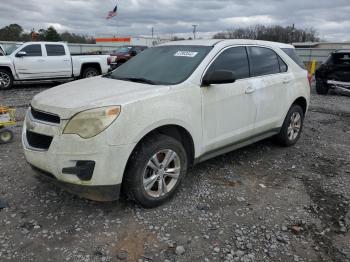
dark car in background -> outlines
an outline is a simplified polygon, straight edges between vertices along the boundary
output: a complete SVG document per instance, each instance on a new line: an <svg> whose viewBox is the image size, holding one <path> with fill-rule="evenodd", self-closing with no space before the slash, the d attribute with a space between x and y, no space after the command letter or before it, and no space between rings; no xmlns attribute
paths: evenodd
<svg viewBox="0 0 350 262"><path fill-rule="evenodd" d="M338 50L331 53L327 60L317 69L315 74L316 82L316 89L317 93L323 95L327 94L330 89L334 89L341 92L345 94L350 94L350 50Z"/></svg>
<svg viewBox="0 0 350 262"><path fill-rule="evenodd" d="M130 59L143 51L149 47L145 46L134 46L128 45L130 46L122 46L115 50L111 53L109 58L108 61L111 70L113 70Z"/></svg>

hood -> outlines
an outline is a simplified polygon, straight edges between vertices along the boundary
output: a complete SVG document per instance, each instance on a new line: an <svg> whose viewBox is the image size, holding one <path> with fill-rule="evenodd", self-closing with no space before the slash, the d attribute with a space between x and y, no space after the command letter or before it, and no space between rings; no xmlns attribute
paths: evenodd
<svg viewBox="0 0 350 262"><path fill-rule="evenodd" d="M95 77L72 82L61 85L47 90L35 96L30 105L39 110L59 115L63 119L68 119L77 113L88 109L105 106L116 105L123 105L159 95L168 92L169 87L165 86L160 86L124 81L101 77Z"/></svg>

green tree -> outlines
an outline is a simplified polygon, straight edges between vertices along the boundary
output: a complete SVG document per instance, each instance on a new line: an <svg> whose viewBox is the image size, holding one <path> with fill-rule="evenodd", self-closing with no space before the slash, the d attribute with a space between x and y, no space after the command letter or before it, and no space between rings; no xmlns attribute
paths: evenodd
<svg viewBox="0 0 350 262"><path fill-rule="evenodd" d="M59 34L53 26L50 26L46 31L44 35L45 37L45 41L50 41L55 42L60 41L62 40L60 35Z"/></svg>
<svg viewBox="0 0 350 262"><path fill-rule="evenodd" d="M11 24L9 25L4 27L0 29L0 40L5 41L16 41L20 40L23 29L20 25L16 24Z"/></svg>

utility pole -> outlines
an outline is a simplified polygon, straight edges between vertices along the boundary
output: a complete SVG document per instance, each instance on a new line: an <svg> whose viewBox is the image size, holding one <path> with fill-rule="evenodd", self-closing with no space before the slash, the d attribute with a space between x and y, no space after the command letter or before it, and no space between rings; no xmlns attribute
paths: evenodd
<svg viewBox="0 0 350 262"><path fill-rule="evenodd" d="M292 25L291 38L291 44L293 44L294 38L295 28L295 24Z"/></svg>
<svg viewBox="0 0 350 262"><path fill-rule="evenodd" d="M197 26L199 25L192 25L193 27L193 33L194 41L196 38L196 34Z"/></svg>

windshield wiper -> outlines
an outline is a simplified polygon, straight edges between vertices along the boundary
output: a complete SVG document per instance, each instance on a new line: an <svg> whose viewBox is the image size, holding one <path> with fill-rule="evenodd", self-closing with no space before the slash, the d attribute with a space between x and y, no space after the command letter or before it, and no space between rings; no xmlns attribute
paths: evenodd
<svg viewBox="0 0 350 262"><path fill-rule="evenodd" d="M154 81L144 78L128 77L130 78L115 78L117 79L127 81L142 83L144 83L152 85L156 85L156 83Z"/></svg>

